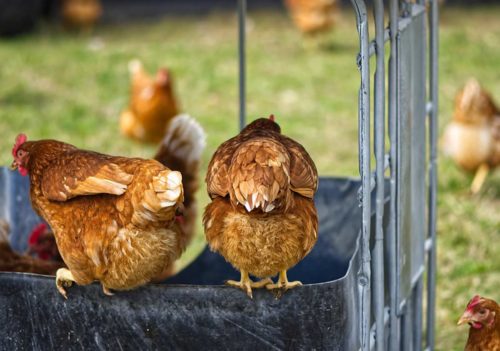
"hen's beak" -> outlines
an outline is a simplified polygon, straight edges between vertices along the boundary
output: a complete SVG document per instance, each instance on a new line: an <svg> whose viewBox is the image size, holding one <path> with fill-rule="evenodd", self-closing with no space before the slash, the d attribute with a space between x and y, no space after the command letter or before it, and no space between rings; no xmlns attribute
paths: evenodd
<svg viewBox="0 0 500 351"><path fill-rule="evenodd" d="M10 168L12 170L16 170L18 168L18 164L17 164L16 160L14 160L11 165Z"/></svg>
<svg viewBox="0 0 500 351"><path fill-rule="evenodd" d="M457 324L458 325L460 325L471 322L472 314L470 312L466 311L460 318Z"/></svg>

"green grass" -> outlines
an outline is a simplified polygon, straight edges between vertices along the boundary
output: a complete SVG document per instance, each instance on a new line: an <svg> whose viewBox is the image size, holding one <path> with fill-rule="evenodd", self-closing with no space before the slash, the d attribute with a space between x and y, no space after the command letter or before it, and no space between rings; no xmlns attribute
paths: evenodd
<svg viewBox="0 0 500 351"><path fill-rule="evenodd" d="M35 35L0 41L0 164L10 164L10 150L16 134L24 131L30 139L53 138L68 141L80 147L113 154L151 157L155 149L131 141L119 135L117 119L128 100L129 80L126 62L139 57L150 71L165 64L174 72L177 92L184 111L196 116L208 133L208 148L204 155L203 172L213 151L221 142L235 134L237 127L237 95L236 18L233 14L223 13L202 17L169 18L156 22L99 27L96 33L104 45L100 50L91 49L91 37L67 34L47 26ZM359 75L355 63L358 43L352 11L346 8L337 29L321 40L328 45L328 50L308 49L285 15L273 13L255 13L250 15L248 53L248 114L250 119L274 113L286 134L302 142L309 151L323 175L357 175L357 94ZM480 195L472 197L467 191L472 176L463 173L448 160L439 158L439 197L438 201L439 267L437 295L437 350L462 350L468 331L455 325L468 299L476 292L500 300L500 178L498 173L489 177ZM500 25L497 8L446 8L442 17L440 51L440 129L449 120L452 112L454 94L469 77L476 76L500 100ZM204 243L200 234L183 261L191 259ZM203 187L199 197L203 205L207 200Z"/></svg>

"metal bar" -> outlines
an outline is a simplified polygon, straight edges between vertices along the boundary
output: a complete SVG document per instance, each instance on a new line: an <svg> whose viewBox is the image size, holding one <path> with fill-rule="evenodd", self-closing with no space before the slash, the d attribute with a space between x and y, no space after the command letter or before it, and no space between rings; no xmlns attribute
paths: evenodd
<svg viewBox="0 0 500 351"><path fill-rule="evenodd" d="M389 250L388 256L389 274L390 319L389 330L389 351L399 351L399 322L397 313L398 309L397 286L398 282L397 278L398 274L397 267L397 223L396 219L397 215L396 206L397 187L396 180L398 163L397 160L397 151L396 147L397 143L397 50L396 45L398 29L398 13L399 11L398 0L390 0L389 7L389 14L390 20L389 24L390 32L390 48L389 71L389 95L388 104L389 120L390 158L390 202L389 225L389 230L387 238Z"/></svg>
<svg viewBox="0 0 500 351"><path fill-rule="evenodd" d="M422 297L423 291L423 283L422 279L418 279L415 286L413 293L413 307L412 305L413 313L413 328L414 332L413 337L413 350L422 350L422 305L423 301Z"/></svg>
<svg viewBox="0 0 500 351"><path fill-rule="evenodd" d="M246 46L246 12L247 8L246 4L246 0L238 0L238 46L239 68L239 124L240 130L244 128L246 124L245 117L246 119L246 60L245 58L246 54L245 50Z"/></svg>
<svg viewBox="0 0 500 351"><path fill-rule="evenodd" d="M375 40L370 41L369 54L370 57L374 55L376 52L377 41ZM389 41L390 39L390 29L388 28L387 27L384 31L384 38L383 42L385 43Z"/></svg>
<svg viewBox="0 0 500 351"><path fill-rule="evenodd" d="M401 317L401 336L398 342L400 344L399 349L401 351L411 351L412 337L413 332L412 327L412 311L410 307L411 303L406 305Z"/></svg>
<svg viewBox="0 0 500 351"><path fill-rule="evenodd" d="M358 138L359 148L359 165L362 184L361 186L362 194L361 200L362 204L362 221L361 252L362 262L361 271L358 276L358 288L360 300L360 307L361 313L360 324L361 350L368 351L370 347L370 328L371 306L371 272L370 233L371 205L370 186L371 176L370 172L371 168L370 135L370 82L369 59L369 43L368 20L365 1L361 0L351 0L356 14L357 26L360 42L360 50L357 61L361 74L361 80L359 92L358 111L359 134Z"/></svg>
<svg viewBox="0 0 500 351"><path fill-rule="evenodd" d="M376 207L375 230L375 237L373 265L374 275L373 281L375 312L376 334L376 351L385 351L384 300L385 295L384 270L384 232L383 225L384 207L385 139L385 54L384 45L385 41L384 20L384 7L383 0L375 0L374 5L376 68L375 75L374 98L374 112L376 175Z"/></svg>
<svg viewBox="0 0 500 351"><path fill-rule="evenodd" d="M438 33L438 4L437 0L433 0L430 6L429 33L430 49L430 53L429 57L430 65L429 75L430 85L429 89L430 93L430 99L434 107L430 115L430 129L429 133L430 151L429 174L429 212L428 216L429 220L429 228L428 232L432 242L432 247L428 254L429 269L427 287L428 285L427 312L427 346L431 351L434 350L435 336L435 313L436 269L436 241L437 189L437 148L438 126Z"/></svg>
<svg viewBox="0 0 500 351"><path fill-rule="evenodd" d="M370 333L371 333L370 344L370 350L373 350L374 346L375 348L376 332L376 324L372 325ZM389 322L390 311L389 308L385 307L384 308L384 326L387 326Z"/></svg>

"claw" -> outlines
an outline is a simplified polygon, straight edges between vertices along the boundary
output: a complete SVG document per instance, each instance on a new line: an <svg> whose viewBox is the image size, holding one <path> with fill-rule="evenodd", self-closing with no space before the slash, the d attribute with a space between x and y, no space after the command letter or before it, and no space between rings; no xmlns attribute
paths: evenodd
<svg viewBox="0 0 500 351"><path fill-rule="evenodd" d="M115 294L113 293L112 293L110 289L109 289L103 285L102 284L103 293L108 296L112 296Z"/></svg>
<svg viewBox="0 0 500 351"><path fill-rule="evenodd" d="M302 283L299 281L295 281L289 282L287 278L287 274L286 270L280 272L278 282L273 284L270 284L266 285L266 289L271 290L275 290L275 294L276 298L281 298L284 293L288 290L294 288L298 286L302 286Z"/></svg>
<svg viewBox="0 0 500 351"><path fill-rule="evenodd" d="M67 293L64 287L70 287L73 283L75 281L71 271L65 268L61 268L57 270L56 275L56 286L58 290L65 299L67 299Z"/></svg>
<svg viewBox="0 0 500 351"><path fill-rule="evenodd" d="M263 279L257 282L253 282L249 277L247 272L242 270L240 273L241 277L240 281L229 280L224 283L227 285L232 286L240 289L246 292L249 297L253 300L252 288L262 288L272 283L272 279L268 278Z"/></svg>

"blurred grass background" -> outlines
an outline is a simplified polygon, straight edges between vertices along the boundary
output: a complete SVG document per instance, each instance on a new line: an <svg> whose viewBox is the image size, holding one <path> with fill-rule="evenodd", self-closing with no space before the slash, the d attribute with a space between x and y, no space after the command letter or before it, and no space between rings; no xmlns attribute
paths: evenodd
<svg viewBox="0 0 500 351"><path fill-rule="evenodd" d="M136 143L121 136L118 129L118 116L128 102L129 82L127 64L130 59L140 58L151 72L164 65L173 71L177 94L183 110L197 118L206 130L209 139L201 173L202 179L211 155L219 144L237 132L237 95L236 16L232 13L217 13L207 16L168 17L160 21L98 27L93 36L68 34L48 25L35 34L0 41L0 165L10 164L12 144L17 133L25 132L29 139L52 138L67 141L79 147L117 155L151 157L156 147ZM283 12L254 12L249 15L248 29L248 115L250 119L274 113L284 132L304 144L314 159L322 175L358 175L357 162L357 94L359 75L355 63L358 45L354 16L350 8L346 8L335 30L322 40L323 49L310 48ZM467 192L473 176L462 173L450 160L440 158L438 207L439 265L437 296L437 350L462 350L465 343L468 328L456 328L456 322L470 297L476 293L500 300L500 173L490 176L479 195L473 197ZM440 131L451 116L454 95L469 77L476 76L500 103L500 36L499 5L484 7L452 7L443 9L440 31ZM183 259L184 265L205 245L200 227L199 235ZM198 196L201 211L207 201L204 183Z"/></svg>

